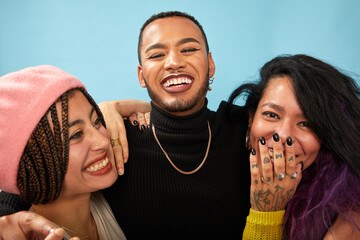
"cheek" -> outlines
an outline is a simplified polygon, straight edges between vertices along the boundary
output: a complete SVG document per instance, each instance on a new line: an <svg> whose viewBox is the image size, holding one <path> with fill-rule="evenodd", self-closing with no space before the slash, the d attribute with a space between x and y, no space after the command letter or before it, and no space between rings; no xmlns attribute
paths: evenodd
<svg viewBox="0 0 360 240"><path fill-rule="evenodd" d="M269 139L268 138L269 133L272 137L273 131L273 130L270 125L265 123L265 122L255 119L254 120L252 126L251 124L250 139L251 147L255 147L258 142L260 138L261 137L265 137L265 139Z"/></svg>
<svg viewBox="0 0 360 240"><path fill-rule="evenodd" d="M77 145L75 146L70 146L69 153L69 157L67 170L66 175L71 174L77 173L78 176L80 171L82 171L82 163L84 163L86 158L86 151L85 151Z"/></svg>
<svg viewBox="0 0 360 240"><path fill-rule="evenodd" d="M305 166L306 167L310 166L315 160L319 152L321 146L321 142L317 138L311 137L307 137L309 138L305 138L302 140L303 144L304 151L308 158L306 161Z"/></svg>

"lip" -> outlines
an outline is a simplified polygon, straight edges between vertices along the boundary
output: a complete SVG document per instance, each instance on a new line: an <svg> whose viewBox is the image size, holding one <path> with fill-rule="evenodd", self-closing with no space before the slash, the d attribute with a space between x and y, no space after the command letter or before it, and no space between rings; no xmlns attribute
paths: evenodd
<svg viewBox="0 0 360 240"><path fill-rule="evenodd" d="M112 166L112 165L110 161L109 160L105 167L102 168L93 172L86 171L84 172L90 175L97 176L99 176L104 175L108 173L110 170L111 172Z"/></svg>
<svg viewBox="0 0 360 240"><path fill-rule="evenodd" d="M83 168L85 169L89 167L95 163L101 161L105 159L107 155L107 152L103 152L105 153L99 156L93 160L88 164Z"/></svg>
<svg viewBox="0 0 360 240"><path fill-rule="evenodd" d="M161 81L161 85L164 90L169 93L175 94L184 92L190 89L194 81L194 77L189 74L172 74L167 76ZM173 85L174 84L168 85L167 84L172 80L177 80L182 82L181 84L177 84Z"/></svg>

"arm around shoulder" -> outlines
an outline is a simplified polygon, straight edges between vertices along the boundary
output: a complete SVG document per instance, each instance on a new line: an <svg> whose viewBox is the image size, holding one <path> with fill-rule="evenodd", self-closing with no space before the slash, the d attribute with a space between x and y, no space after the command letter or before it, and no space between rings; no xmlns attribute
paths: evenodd
<svg viewBox="0 0 360 240"><path fill-rule="evenodd" d="M19 195L5 192L4 191L0 191L0 216L8 215L16 212L24 210L28 210L30 208L30 204L29 204L21 199Z"/></svg>
<svg viewBox="0 0 360 240"><path fill-rule="evenodd" d="M143 112L141 113L150 112L151 108L150 102L140 100L132 99L120 99L122 100L106 101L99 103L99 106L101 110L106 112L111 111L115 111L123 117L129 117L132 113Z"/></svg>

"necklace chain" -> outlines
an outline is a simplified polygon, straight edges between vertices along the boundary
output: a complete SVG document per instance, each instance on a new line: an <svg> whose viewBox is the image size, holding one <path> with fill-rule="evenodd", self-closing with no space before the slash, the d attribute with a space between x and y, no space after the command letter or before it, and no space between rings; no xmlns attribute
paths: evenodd
<svg viewBox="0 0 360 240"><path fill-rule="evenodd" d="M172 161L165 150L163 148L160 142L157 137L154 124L152 124L152 129L154 136L155 139L158 145L161 149L167 159L174 168L179 172L183 174L189 175L194 173L196 172L202 167L206 160L209 152L211 141L211 130L210 126L209 121L207 121L209 133L209 138L206 152L204 158L200 164L197 168L191 171L184 171L178 168Z"/></svg>

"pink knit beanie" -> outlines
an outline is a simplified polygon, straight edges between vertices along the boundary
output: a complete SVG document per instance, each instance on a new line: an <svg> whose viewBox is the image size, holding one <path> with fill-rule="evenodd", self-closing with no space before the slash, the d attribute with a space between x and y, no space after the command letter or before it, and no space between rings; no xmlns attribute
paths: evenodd
<svg viewBox="0 0 360 240"><path fill-rule="evenodd" d="M19 189L17 185L17 178L19 162L29 138L34 129L52 104L63 94L67 91L74 88L79 87L85 88L83 84L76 78L60 69L53 66L44 65L28 68L15 72L0 77L0 173L0 189L7 192L19 194Z"/></svg>

